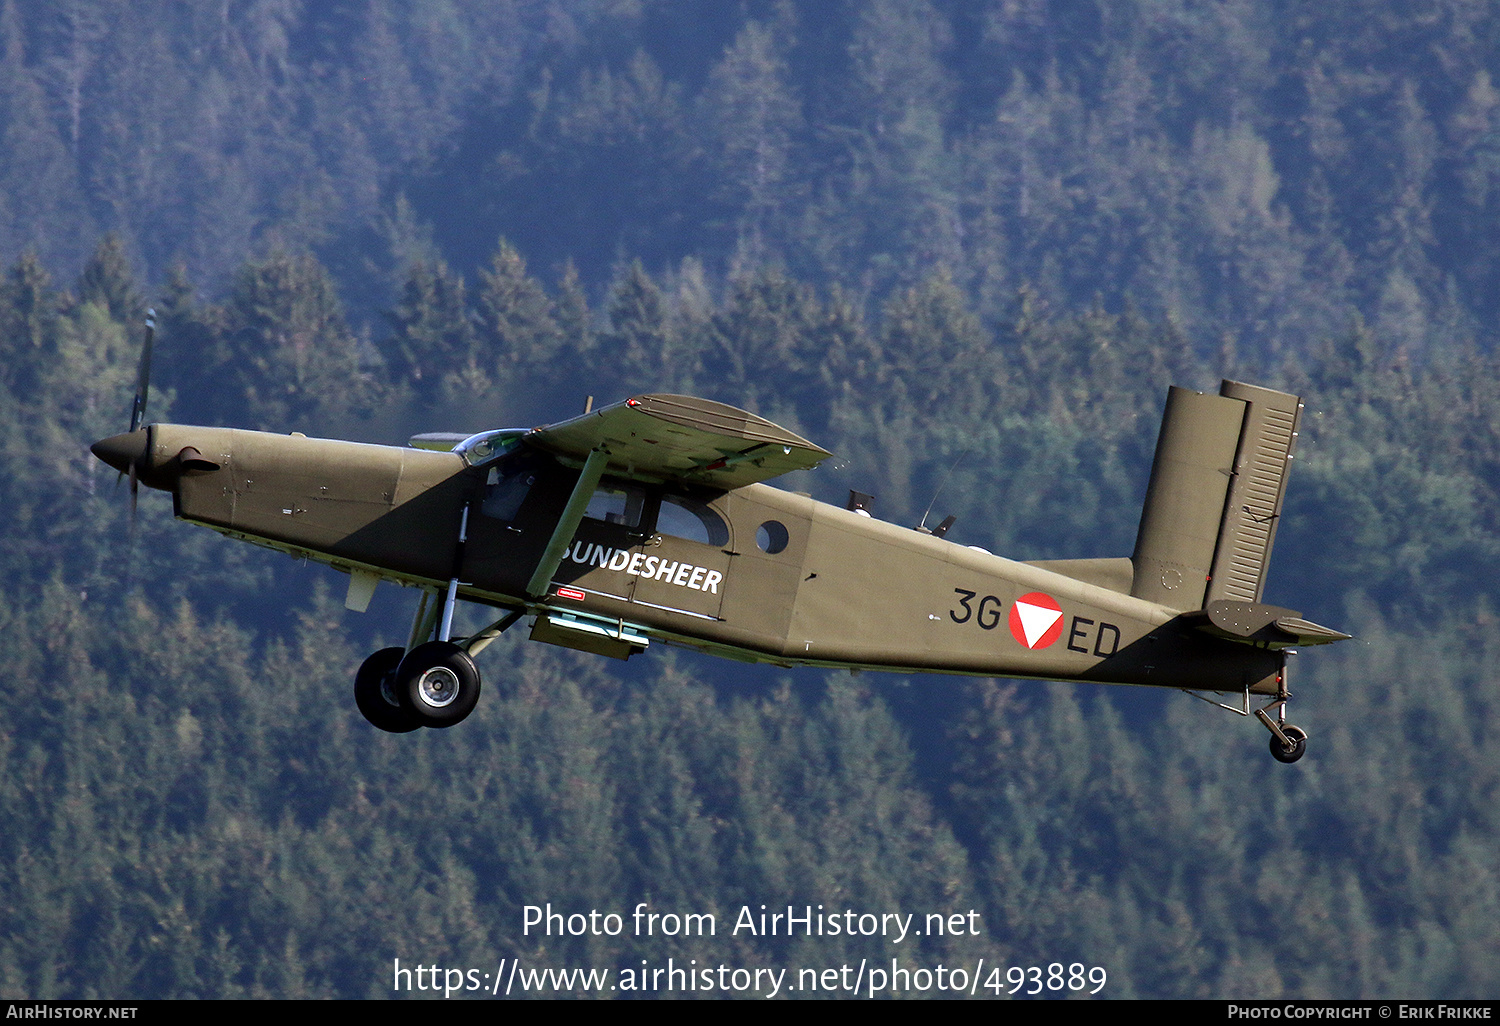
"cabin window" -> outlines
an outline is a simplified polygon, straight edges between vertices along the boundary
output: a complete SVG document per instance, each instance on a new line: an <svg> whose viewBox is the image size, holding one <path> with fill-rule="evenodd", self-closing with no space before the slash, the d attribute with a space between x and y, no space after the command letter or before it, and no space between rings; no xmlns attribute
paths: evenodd
<svg viewBox="0 0 1500 1026"><path fill-rule="evenodd" d="M658 533L718 547L726 546L729 542L729 533L725 521L706 504L683 496L667 495L662 498L656 525Z"/></svg>
<svg viewBox="0 0 1500 1026"><path fill-rule="evenodd" d="M588 518L636 529L641 523L645 500L644 490L632 487L599 486L591 498L585 513Z"/></svg>
<svg viewBox="0 0 1500 1026"><path fill-rule="evenodd" d="M787 529L780 521L768 520L760 525L757 531L756 538L757 546L763 551L769 554L776 554L785 550L789 543L789 534Z"/></svg>

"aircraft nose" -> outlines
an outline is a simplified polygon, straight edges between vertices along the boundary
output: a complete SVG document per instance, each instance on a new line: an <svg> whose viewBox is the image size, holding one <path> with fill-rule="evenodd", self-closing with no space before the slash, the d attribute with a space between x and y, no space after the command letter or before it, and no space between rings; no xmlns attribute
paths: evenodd
<svg viewBox="0 0 1500 1026"><path fill-rule="evenodd" d="M138 463L147 452L148 444L148 432L144 427L135 431L112 436L95 442L91 447L91 453L113 468L123 473L128 471L132 463Z"/></svg>

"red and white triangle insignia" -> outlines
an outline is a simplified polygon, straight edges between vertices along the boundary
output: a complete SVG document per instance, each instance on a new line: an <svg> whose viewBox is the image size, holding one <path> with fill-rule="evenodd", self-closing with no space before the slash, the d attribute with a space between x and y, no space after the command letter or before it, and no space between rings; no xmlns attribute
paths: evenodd
<svg viewBox="0 0 1500 1026"><path fill-rule="evenodd" d="M1063 614L1057 601L1045 593L1034 592L1022 596L1014 603L1010 616L1010 629L1017 642L1032 650L1048 647L1060 637Z"/></svg>

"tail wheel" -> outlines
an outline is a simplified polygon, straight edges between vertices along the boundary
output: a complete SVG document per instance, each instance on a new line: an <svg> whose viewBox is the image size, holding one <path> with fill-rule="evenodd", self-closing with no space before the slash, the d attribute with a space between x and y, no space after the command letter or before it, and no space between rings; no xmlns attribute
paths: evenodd
<svg viewBox="0 0 1500 1026"><path fill-rule="evenodd" d="M1288 725L1281 725L1282 733L1293 743L1289 747L1282 744L1280 740L1273 735L1270 740L1270 750L1273 757L1282 763L1293 763L1299 760L1305 753L1307 734L1299 727Z"/></svg>
<svg viewBox="0 0 1500 1026"><path fill-rule="evenodd" d="M404 655L404 649L399 647L381 649L366 659L357 672L355 680L355 699L357 707L369 723L384 731L392 733L406 733L417 729L422 725L402 709L394 687L397 669Z"/></svg>
<svg viewBox="0 0 1500 1026"><path fill-rule="evenodd" d="M473 711L480 695L480 676L470 656L458 646L450 642L434 641L421 645L405 655L396 671L395 692L403 712L423 726L443 728L459 723Z"/></svg>

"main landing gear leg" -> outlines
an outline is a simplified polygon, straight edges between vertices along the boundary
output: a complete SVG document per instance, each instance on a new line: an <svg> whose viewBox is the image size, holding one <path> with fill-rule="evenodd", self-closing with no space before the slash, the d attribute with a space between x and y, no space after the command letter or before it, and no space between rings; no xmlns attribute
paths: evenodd
<svg viewBox="0 0 1500 1026"><path fill-rule="evenodd" d="M470 509L466 504L462 512L453 570L437 622L437 639L410 647L396 667L392 689L403 717L419 726L445 728L459 723L471 713L477 704L481 687L480 675L469 653L450 639ZM414 633L413 639L430 636L429 619L438 610L426 614L426 595L417 615L424 629Z"/></svg>
<svg viewBox="0 0 1500 1026"><path fill-rule="evenodd" d="M394 647L380 650L369 657L360 668L355 681L356 704L369 723L390 733L406 733L421 727L448 727L464 720L476 705L480 694L480 676L468 651L450 640L430 640L446 620L451 623L451 604L437 600L437 593L424 589L406 648Z"/></svg>
<svg viewBox="0 0 1500 1026"><path fill-rule="evenodd" d="M462 511L452 566L452 575L441 600L437 588L424 588L406 648L386 648L370 656L356 674L355 693L357 707L371 724L390 733L404 733L425 727L445 728L461 722L476 707L482 683L473 658L525 615L525 607L513 610L477 633L456 643L451 637L471 507L466 504ZM601 449L590 452L563 514L527 588L529 595L544 594L578 525L608 461L608 453Z"/></svg>
<svg viewBox="0 0 1500 1026"><path fill-rule="evenodd" d="M356 677L355 695L358 708L371 724L390 733L406 733L423 726L442 728L461 722L474 709L480 694L480 675L472 659L525 615L525 608L512 611L470 637L456 641L430 640L439 625L443 603L436 601L436 592L423 591L407 649L396 647L381 650L365 660Z"/></svg>

